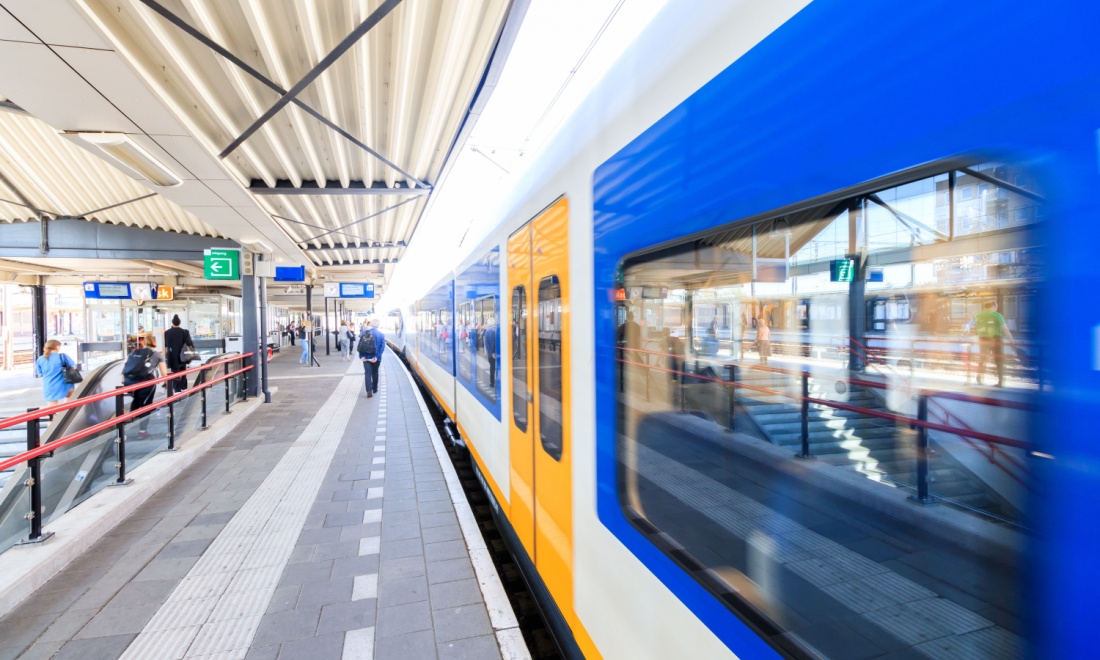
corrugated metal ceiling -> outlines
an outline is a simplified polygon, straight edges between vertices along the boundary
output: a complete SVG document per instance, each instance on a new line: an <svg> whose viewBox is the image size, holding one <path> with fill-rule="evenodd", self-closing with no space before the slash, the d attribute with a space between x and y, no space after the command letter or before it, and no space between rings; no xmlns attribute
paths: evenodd
<svg viewBox="0 0 1100 660"><path fill-rule="evenodd" d="M21 196L49 217L77 217L100 222L218 237L223 236L218 230L136 181L59 135L58 131L34 117L10 109L0 111L0 170L10 186L0 179L0 222L32 221L37 219L35 212L25 206Z"/></svg>
<svg viewBox="0 0 1100 660"><path fill-rule="evenodd" d="M367 0L319 2L303 0L77 0L161 100L210 153L224 156L222 163L316 264L396 262L410 238L427 201L426 187L436 183L480 86L512 3L507 0ZM245 139L241 137L298 85L302 91ZM359 30L366 33L343 52L339 48ZM225 48L219 55L211 44Z"/></svg>

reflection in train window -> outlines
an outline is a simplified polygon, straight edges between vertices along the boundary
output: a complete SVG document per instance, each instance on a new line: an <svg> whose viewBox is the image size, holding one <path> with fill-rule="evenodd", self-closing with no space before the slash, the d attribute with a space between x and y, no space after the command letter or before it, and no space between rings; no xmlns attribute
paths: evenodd
<svg viewBox="0 0 1100 660"><path fill-rule="evenodd" d="M512 295L512 354L511 358L513 379L512 383L513 403L513 415L515 424L520 431L526 432L527 428L528 411L527 398L528 393L527 374L527 300L525 287L521 285L513 288Z"/></svg>
<svg viewBox="0 0 1100 660"><path fill-rule="evenodd" d="M560 282L555 274L542 279L539 284L538 297L538 346L537 357L539 401L539 436L544 450L555 460L560 460L562 453L562 402L561 315L562 307Z"/></svg>
<svg viewBox="0 0 1100 660"><path fill-rule="evenodd" d="M476 356L476 385L479 392L492 402L497 401L497 365L499 360L497 306L497 295L480 298L476 301L473 327L468 334L467 340Z"/></svg>
<svg viewBox="0 0 1100 660"><path fill-rule="evenodd" d="M869 186L862 192L755 222L716 227L713 233L637 255L624 262L617 365L620 504L640 531L732 610L783 648L812 649L827 657L880 657L921 653L930 639L957 649L981 637L979 655L1022 654L1020 553L1029 534L1028 495L1034 488L1027 441L1032 395L1042 386L1041 351L1030 322L1041 269L1036 234L1020 226L1042 220L1043 198L1031 176L1025 189L1012 165L984 163L953 169L927 170L896 186ZM844 654L829 654L836 635L845 636ZM932 511L911 499L941 504Z"/></svg>

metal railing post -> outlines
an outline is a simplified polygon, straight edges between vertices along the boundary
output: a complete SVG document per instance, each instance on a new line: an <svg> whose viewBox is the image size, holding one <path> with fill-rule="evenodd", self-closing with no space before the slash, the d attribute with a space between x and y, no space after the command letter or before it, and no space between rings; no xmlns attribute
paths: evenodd
<svg viewBox="0 0 1100 660"><path fill-rule="evenodd" d="M208 428L207 409L207 392L209 387L204 385L200 392L201 396L201 429L205 430Z"/></svg>
<svg viewBox="0 0 1100 660"><path fill-rule="evenodd" d="M227 377L223 382L224 383L225 397L225 413L230 413L230 381L231 379ZM229 364L224 365L228 368Z"/></svg>
<svg viewBox="0 0 1100 660"><path fill-rule="evenodd" d="M118 475L116 481L109 485L114 486L120 486L128 484L133 480L127 480L126 473L125 444L125 421L120 421L116 424L117 428L117 436L115 442L117 446L117 458L116 467L118 471ZM124 393L118 393L115 398L116 406L115 404L116 419L125 414L125 410ZM115 389L121 389L122 385Z"/></svg>
<svg viewBox="0 0 1100 660"><path fill-rule="evenodd" d="M43 533L42 529L44 510L42 502L42 496L41 483L42 479L41 464L41 457L36 457L28 461L28 479L23 484L30 489L30 510L25 517L28 521L30 526L28 538L18 544L32 544L39 543L52 536L52 532ZM40 447L40 419L36 418L27 422L27 439L26 446L28 452ZM34 412L39 408L29 408L26 412Z"/></svg>
<svg viewBox="0 0 1100 660"><path fill-rule="evenodd" d="M680 402L680 413L686 413L686 370L685 372L686 365L686 361L682 366L679 376Z"/></svg>
<svg viewBox="0 0 1100 660"><path fill-rule="evenodd" d="M928 463L930 451L929 447L928 430L925 426L921 425L917 427L916 466L917 494L910 498L925 505L936 503L936 499L929 494L929 476ZM918 400L918 420L922 422L928 422L928 394L922 393Z"/></svg>
<svg viewBox="0 0 1100 660"><path fill-rule="evenodd" d="M248 371L242 371L240 378L243 384L243 401L247 403L248 397ZM242 359L238 367L243 369L246 365L244 360Z"/></svg>
<svg viewBox="0 0 1100 660"><path fill-rule="evenodd" d="M797 457L806 459L814 457L810 451L809 440L809 402L808 373L802 371L801 378L801 450Z"/></svg>
<svg viewBox="0 0 1100 660"><path fill-rule="evenodd" d="M166 382L166 397L170 400L168 404L168 451L176 451L175 442L174 402L171 401L174 391L173 382L170 380Z"/></svg>

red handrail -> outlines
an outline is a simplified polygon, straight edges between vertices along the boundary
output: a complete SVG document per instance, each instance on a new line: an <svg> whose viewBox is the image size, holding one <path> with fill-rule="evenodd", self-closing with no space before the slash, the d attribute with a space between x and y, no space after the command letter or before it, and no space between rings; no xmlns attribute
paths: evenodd
<svg viewBox="0 0 1100 660"><path fill-rule="evenodd" d="M987 442L1029 450L1031 446L1025 442L967 429L958 429L946 425L897 414L884 412L837 402L794 394L787 392L715 378L708 377L676 370L617 359L619 363L636 365L680 376L689 376L696 379L760 392L790 398L795 400L853 412L923 428L981 440ZM801 372L805 375L809 376L809 372Z"/></svg>
<svg viewBox="0 0 1100 660"><path fill-rule="evenodd" d="M1003 465L997 461L997 444L986 443L989 450L988 460L1011 478L1026 488L1032 490L1030 485ZM971 426L937 402L929 398L929 401L938 407L945 423L956 423L969 430L974 430ZM1027 472L1027 467L1018 459L1002 450L1001 454L1017 469ZM976 451L984 456L981 448L965 436L958 436Z"/></svg>
<svg viewBox="0 0 1100 660"><path fill-rule="evenodd" d="M26 451L0 462L0 472L64 446L111 428L188 396L240 374L254 369L254 365L248 365L239 369L155 402L120 416L116 416L34 449ZM186 373L190 373L211 368L250 357L254 353L248 353L198 367L134 385L112 390L106 396L100 395L79 399L81 405L117 396L133 390L148 387L155 387L157 383L175 379ZM63 406L55 406L44 410L59 410ZM33 413L28 413L19 417L27 417ZM34 415L27 419L36 419Z"/></svg>
<svg viewBox="0 0 1100 660"><path fill-rule="evenodd" d="M99 394L81 398L0 420L0 430L32 420L48 416L71 409L110 398L114 396L157 385L170 380L174 380L180 377L253 356L255 353L247 353L185 370L132 385L123 387Z"/></svg>

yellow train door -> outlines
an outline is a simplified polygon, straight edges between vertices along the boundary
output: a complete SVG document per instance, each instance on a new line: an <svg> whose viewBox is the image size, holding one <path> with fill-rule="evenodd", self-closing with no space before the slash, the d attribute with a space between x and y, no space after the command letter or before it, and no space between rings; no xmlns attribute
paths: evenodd
<svg viewBox="0 0 1100 660"><path fill-rule="evenodd" d="M509 238L508 251L513 373L512 419L510 424L511 486L510 513L514 528L559 608L575 632L579 627L573 611L573 544L570 428L568 215L568 201L563 197Z"/></svg>

